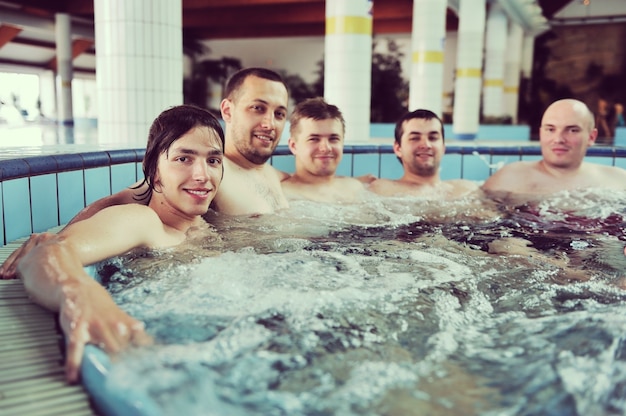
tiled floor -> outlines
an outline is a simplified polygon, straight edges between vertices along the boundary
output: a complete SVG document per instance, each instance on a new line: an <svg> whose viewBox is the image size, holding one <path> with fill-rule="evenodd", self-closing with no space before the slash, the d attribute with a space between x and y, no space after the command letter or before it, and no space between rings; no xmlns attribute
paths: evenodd
<svg viewBox="0 0 626 416"><path fill-rule="evenodd" d="M28 297L20 280L0 280L0 413L4 416L14 415L67 416L85 416L94 414L84 388L80 385L68 385L64 378L63 361L61 348L62 340L55 321L56 315L34 304ZM0 248L0 264L4 261L25 239L21 239ZM61 227L56 227L52 232L56 231Z"/></svg>

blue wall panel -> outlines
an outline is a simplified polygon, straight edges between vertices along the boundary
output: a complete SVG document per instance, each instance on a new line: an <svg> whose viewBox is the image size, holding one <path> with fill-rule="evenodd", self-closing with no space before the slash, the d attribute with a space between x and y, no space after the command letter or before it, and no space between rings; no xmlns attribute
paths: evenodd
<svg viewBox="0 0 626 416"><path fill-rule="evenodd" d="M440 169L440 175L441 179L445 180L462 178L463 156L458 154L447 154L443 156Z"/></svg>
<svg viewBox="0 0 626 416"><path fill-rule="evenodd" d="M142 163L137 163L136 166L136 180L139 181L143 180L144 178Z"/></svg>
<svg viewBox="0 0 626 416"><path fill-rule="evenodd" d="M284 172L291 173L295 172L295 159L293 155L282 155L278 156L272 156L271 160L271 164L277 169Z"/></svg>
<svg viewBox="0 0 626 416"><path fill-rule="evenodd" d="M463 155L463 171L462 178L470 180L479 181L483 181L487 179L490 174L489 163L489 155L473 155Z"/></svg>
<svg viewBox="0 0 626 416"><path fill-rule="evenodd" d="M377 177L380 177L380 155L376 154L356 154L352 155L344 155L344 157L352 157L353 161L353 176L361 176L371 174Z"/></svg>
<svg viewBox="0 0 626 416"><path fill-rule="evenodd" d="M135 163L128 163L126 164L115 165L111 166L111 192L116 193L132 185L136 182L136 170Z"/></svg>
<svg viewBox="0 0 626 416"><path fill-rule="evenodd" d="M42 232L59 225L58 212L57 189L57 174L47 174L45 175L30 177L31 200L32 206L32 215L33 219L32 224L34 232Z"/></svg>
<svg viewBox="0 0 626 416"><path fill-rule="evenodd" d="M380 157L381 164L380 175L381 178L392 179L400 179L403 175L403 168L401 164L398 160L395 154L381 154Z"/></svg>
<svg viewBox="0 0 626 416"><path fill-rule="evenodd" d="M351 155L347 154L344 154L340 163L337 168L336 173L337 176L352 176L352 160Z"/></svg>
<svg viewBox="0 0 626 416"><path fill-rule="evenodd" d="M2 190L3 194L4 210L4 220L6 240L9 242L28 235L32 233L31 220L31 207L29 191L29 178L20 178L4 181Z"/></svg>
<svg viewBox="0 0 626 416"><path fill-rule="evenodd" d="M84 186L83 170L77 170L79 171L61 172L58 175L59 213L60 224L65 224L71 220L79 211L85 207Z"/></svg>
<svg viewBox="0 0 626 416"><path fill-rule="evenodd" d="M106 196L111 195L110 172L110 167L100 167L98 168L87 169L84 171L85 183L85 203L88 205L97 200Z"/></svg>

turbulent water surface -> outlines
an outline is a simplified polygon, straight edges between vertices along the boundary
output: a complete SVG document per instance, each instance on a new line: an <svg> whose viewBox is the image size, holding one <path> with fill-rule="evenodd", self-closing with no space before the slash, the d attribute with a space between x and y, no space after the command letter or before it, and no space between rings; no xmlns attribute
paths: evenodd
<svg viewBox="0 0 626 416"><path fill-rule="evenodd" d="M485 208L475 201L435 202L416 199L380 199L360 205L340 206L295 202L288 212L255 218L211 218L214 230L198 230L184 247L164 253L140 253L107 264L104 280L119 304L132 315L145 321L157 344L117 355L107 383L151 397L165 414L206 415L616 415L626 414L626 308L623 207L625 195L566 194L542 203Z"/></svg>

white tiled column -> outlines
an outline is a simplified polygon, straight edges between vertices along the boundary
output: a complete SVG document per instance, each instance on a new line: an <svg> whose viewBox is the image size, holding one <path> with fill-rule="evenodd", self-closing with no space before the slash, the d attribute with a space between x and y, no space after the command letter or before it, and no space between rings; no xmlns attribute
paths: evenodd
<svg viewBox="0 0 626 416"><path fill-rule="evenodd" d="M330 103L339 107L343 114L346 122L345 142L361 142L369 140L370 110L371 81L372 41L372 0L326 0L326 24L324 78L324 97Z"/></svg>
<svg viewBox="0 0 626 416"><path fill-rule="evenodd" d="M486 117L499 117L504 115L503 100L503 93L505 58L504 60L507 37L507 18L501 7L496 3L491 5L487 19L485 46L485 64L483 84L483 115Z"/></svg>
<svg viewBox="0 0 626 416"><path fill-rule="evenodd" d="M530 79L532 75L532 70L534 54L534 48L535 38L533 34L525 34L523 41L522 50L522 68L521 66L522 77L525 78Z"/></svg>
<svg viewBox="0 0 626 416"><path fill-rule="evenodd" d="M523 29L517 24L511 21L509 24L509 28L507 42L507 49L505 69L504 99L506 114L510 116L514 124L517 124L518 114L518 109L519 91L521 68L523 35Z"/></svg>
<svg viewBox="0 0 626 416"><path fill-rule="evenodd" d="M480 100L484 33L486 11L485 0L460 0L456 79L453 112L453 132L458 139L475 139L478 131L480 116Z"/></svg>
<svg viewBox="0 0 626 416"><path fill-rule="evenodd" d="M429 109L442 117L443 109L444 46L446 31L446 20L447 0L414 0L413 5L411 46L412 50L412 58L409 93L409 111L421 108Z"/></svg>
<svg viewBox="0 0 626 416"><path fill-rule="evenodd" d="M73 116L72 95L72 80L73 76L72 57L71 24L70 15L62 13L56 13L55 18L56 62L57 107L57 120L59 124L70 126L74 124Z"/></svg>
<svg viewBox="0 0 626 416"><path fill-rule="evenodd" d="M98 143L113 143L141 147L145 146L149 127L156 116L165 109L183 102L182 85L183 79L182 26L182 0L94 0L97 55L96 59L98 107Z"/></svg>

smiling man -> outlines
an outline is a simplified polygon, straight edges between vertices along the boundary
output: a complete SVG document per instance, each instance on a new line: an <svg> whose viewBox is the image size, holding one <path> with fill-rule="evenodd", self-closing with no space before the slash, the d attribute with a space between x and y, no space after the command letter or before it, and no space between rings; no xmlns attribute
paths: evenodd
<svg viewBox="0 0 626 416"><path fill-rule="evenodd" d="M305 100L297 105L290 118L290 137L288 143L290 149L295 158L295 171L293 175L282 182L283 189L288 198L295 199L304 199L322 202L339 203L348 203L361 201L366 197L367 193L363 183L356 178L335 176L335 174L343 155L345 122L341 112L336 106L326 103L323 98L319 97Z"/></svg>
<svg viewBox="0 0 626 416"><path fill-rule="evenodd" d="M230 79L225 91L225 97L221 104L221 111L225 124L226 145L225 152L223 186L214 201L214 208L220 212L232 215L241 215L270 213L289 206L282 191L280 181L287 176L267 163L279 142L287 120L288 91L284 82L278 74L273 71L262 68L248 68L235 73Z"/></svg>
<svg viewBox="0 0 626 416"><path fill-rule="evenodd" d="M101 346L108 353L115 353L131 345L142 345L150 341L141 322L134 319L116 305L107 290L84 270L84 266L137 249L159 249L176 246L186 241L189 229L206 225L201 216L207 211L220 186L223 173L224 134L218 120L207 111L196 107L182 105L165 110L155 120L150 129L143 165L146 205L129 204L107 207L86 220L69 225L57 235L45 233L34 235L6 261L10 264L16 263L27 292L35 302L59 314L60 325L66 336L66 374L69 381L77 381L85 345L89 343Z"/></svg>
<svg viewBox="0 0 626 416"><path fill-rule="evenodd" d="M445 153L444 132L442 120L434 113L424 109L419 109L405 114L396 124L394 135L395 139L393 146L395 153L403 167L405 174L398 180L380 179L374 181L369 185L369 190L383 196L423 196L437 198L454 198L461 197L478 189L478 185L471 181L461 179L444 181L440 180L440 163Z"/></svg>
<svg viewBox="0 0 626 416"><path fill-rule="evenodd" d="M534 195L543 195L564 190L591 188L626 189L626 170L617 167L595 164L583 161L588 148L595 143L598 133L595 127L593 114L583 102L572 99L564 99L552 103L544 113L539 131L542 156L540 161L519 161L504 166L485 181L482 187L487 192L501 192Z"/></svg>

